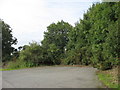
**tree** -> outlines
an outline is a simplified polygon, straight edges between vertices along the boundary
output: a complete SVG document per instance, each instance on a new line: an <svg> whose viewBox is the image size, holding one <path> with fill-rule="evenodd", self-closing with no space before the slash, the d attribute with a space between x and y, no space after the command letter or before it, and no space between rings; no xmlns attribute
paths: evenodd
<svg viewBox="0 0 120 90"><path fill-rule="evenodd" d="M57 23L57 24L54 23L48 26L47 29L48 31L43 34L45 34L44 36L44 40L42 42L42 46L46 49L49 56L48 55L49 59L49 60L53 60L54 57L54 64L60 64L61 61L60 60L61 56L62 58L65 52L66 46L68 42L69 38L68 40L68 35L71 30L72 30L72 26L68 23L67 23L62 20L62 21Z"/></svg>
<svg viewBox="0 0 120 90"><path fill-rule="evenodd" d="M2 61L5 62L10 60L11 56L11 55L15 49L13 49L15 48L11 46L17 44L17 40L14 36L13 38L12 31L12 30L10 26L4 22L5 21L0 20L1 23L0 23L2 27Z"/></svg>
<svg viewBox="0 0 120 90"><path fill-rule="evenodd" d="M96 67L104 70L105 69L109 69L118 64L118 54L119 46L118 48L119 42L118 43L119 38L118 27L120 26L119 23L119 14L120 16L119 6L120 2L106 2L108 3L102 2L104 3L99 3L93 4L93 6L88 9L87 13L84 14L84 18L78 22L76 24L74 28L69 34L69 41L67 46L68 50L67 55L68 61L66 62L70 62L72 63L77 64L79 64L75 62L78 62L82 64L91 64ZM72 56L73 52L75 56L73 58ZM76 57L77 59L74 58Z"/></svg>

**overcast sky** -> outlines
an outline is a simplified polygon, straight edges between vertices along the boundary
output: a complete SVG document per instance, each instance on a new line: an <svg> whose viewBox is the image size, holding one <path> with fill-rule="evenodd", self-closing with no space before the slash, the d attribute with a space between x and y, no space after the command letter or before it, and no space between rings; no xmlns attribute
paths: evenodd
<svg viewBox="0 0 120 90"><path fill-rule="evenodd" d="M4 20L6 23L10 25L13 30L13 36L14 36L18 39L18 43L16 47L21 46L22 46L29 43L30 42L35 41L39 42L42 40L43 40L44 31L46 31L46 27L50 25L51 23L55 22L55 23L59 21L64 20L65 22L69 22L70 24L74 26L74 23L78 21L81 17L82 18L84 12L91 6L93 2L99 2L99 0L0 0L0 18Z"/></svg>

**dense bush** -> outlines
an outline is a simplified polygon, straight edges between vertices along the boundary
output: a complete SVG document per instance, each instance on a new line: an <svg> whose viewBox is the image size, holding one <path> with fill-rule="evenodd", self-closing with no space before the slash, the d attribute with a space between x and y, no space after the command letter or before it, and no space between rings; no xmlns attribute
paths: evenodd
<svg viewBox="0 0 120 90"><path fill-rule="evenodd" d="M82 64L91 64L95 67L99 68L103 70L110 69L114 66L118 64L118 50L120 50L118 46L119 45L118 38L119 40L118 29L119 24L118 22L120 18L119 15L120 15L119 6L120 2L109 2L105 3L101 3L93 4L93 5L84 15L84 19L77 22L75 27L74 27L73 31L70 32L69 37L68 47L67 47L70 53L72 50L72 53L76 56L73 56L77 58L76 51L79 51L81 55L80 56L79 60L72 58L72 62L71 59L68 59L67 62L71 62L71 63L75 62L75 60L79 61ZM70 58L74 55L69 54L66 58Z"/></svg>
<svg viewBox="0 0 120 90"><path fill-rule="evenodd" d="M26 45L24 48L20 53L18 60L18 62L24 62L25 65L23 66L27 67L38 66L38 65L43 63L44 62L42 56L42 47L40 45L35 42L31 43L29 44L31 45Z"/></svg>

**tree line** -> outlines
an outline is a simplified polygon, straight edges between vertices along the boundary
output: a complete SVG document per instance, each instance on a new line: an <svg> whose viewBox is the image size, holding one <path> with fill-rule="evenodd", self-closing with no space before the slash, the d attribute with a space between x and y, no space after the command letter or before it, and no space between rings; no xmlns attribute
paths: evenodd
<svg viewBox="0 0 120 90"><path fill-rule="evenodd" d="M68 65L91 65L100 69L104 70L113 68L114 66L118 66L119 62L119 55L120 47L117 45L120 45L119 39L120 35L119 31L120 23L119 25L120 19L120 9L119 11L120 2L104 2L100 3L97 3L92 5L83 16L83 18L76 22L74 27L67 22L64 22L63 20L56 22L58 23L53 23L48 26L46 32L44 32L44 38L41 42L41 44L37 43L38 42L33 42L28 45L24 45L24 46L18 48L18 50L13 48L12 45L17 43L17 39L12 36L12 30L9 25L5 24L3 20L0 20L2 25L2 54L3 52L2 57L3 63L9 62L7 65L12 68L29 67L44 65L61 65L59 64Z"/></svg>

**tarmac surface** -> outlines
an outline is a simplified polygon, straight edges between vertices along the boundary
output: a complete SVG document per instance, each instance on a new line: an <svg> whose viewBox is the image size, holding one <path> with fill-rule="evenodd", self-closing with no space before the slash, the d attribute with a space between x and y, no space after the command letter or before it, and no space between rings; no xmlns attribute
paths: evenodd
<svg viewBox="0 0 120 90"><path fill-rule="evenodd" d="M102 87L102 85L100 81L98 79L96 73L97 69L92 67L62 67L56 66L58 67L45 66L47 67L30 68L18 70L6 71L2 71L2 88L98 88Z"/></svg>

